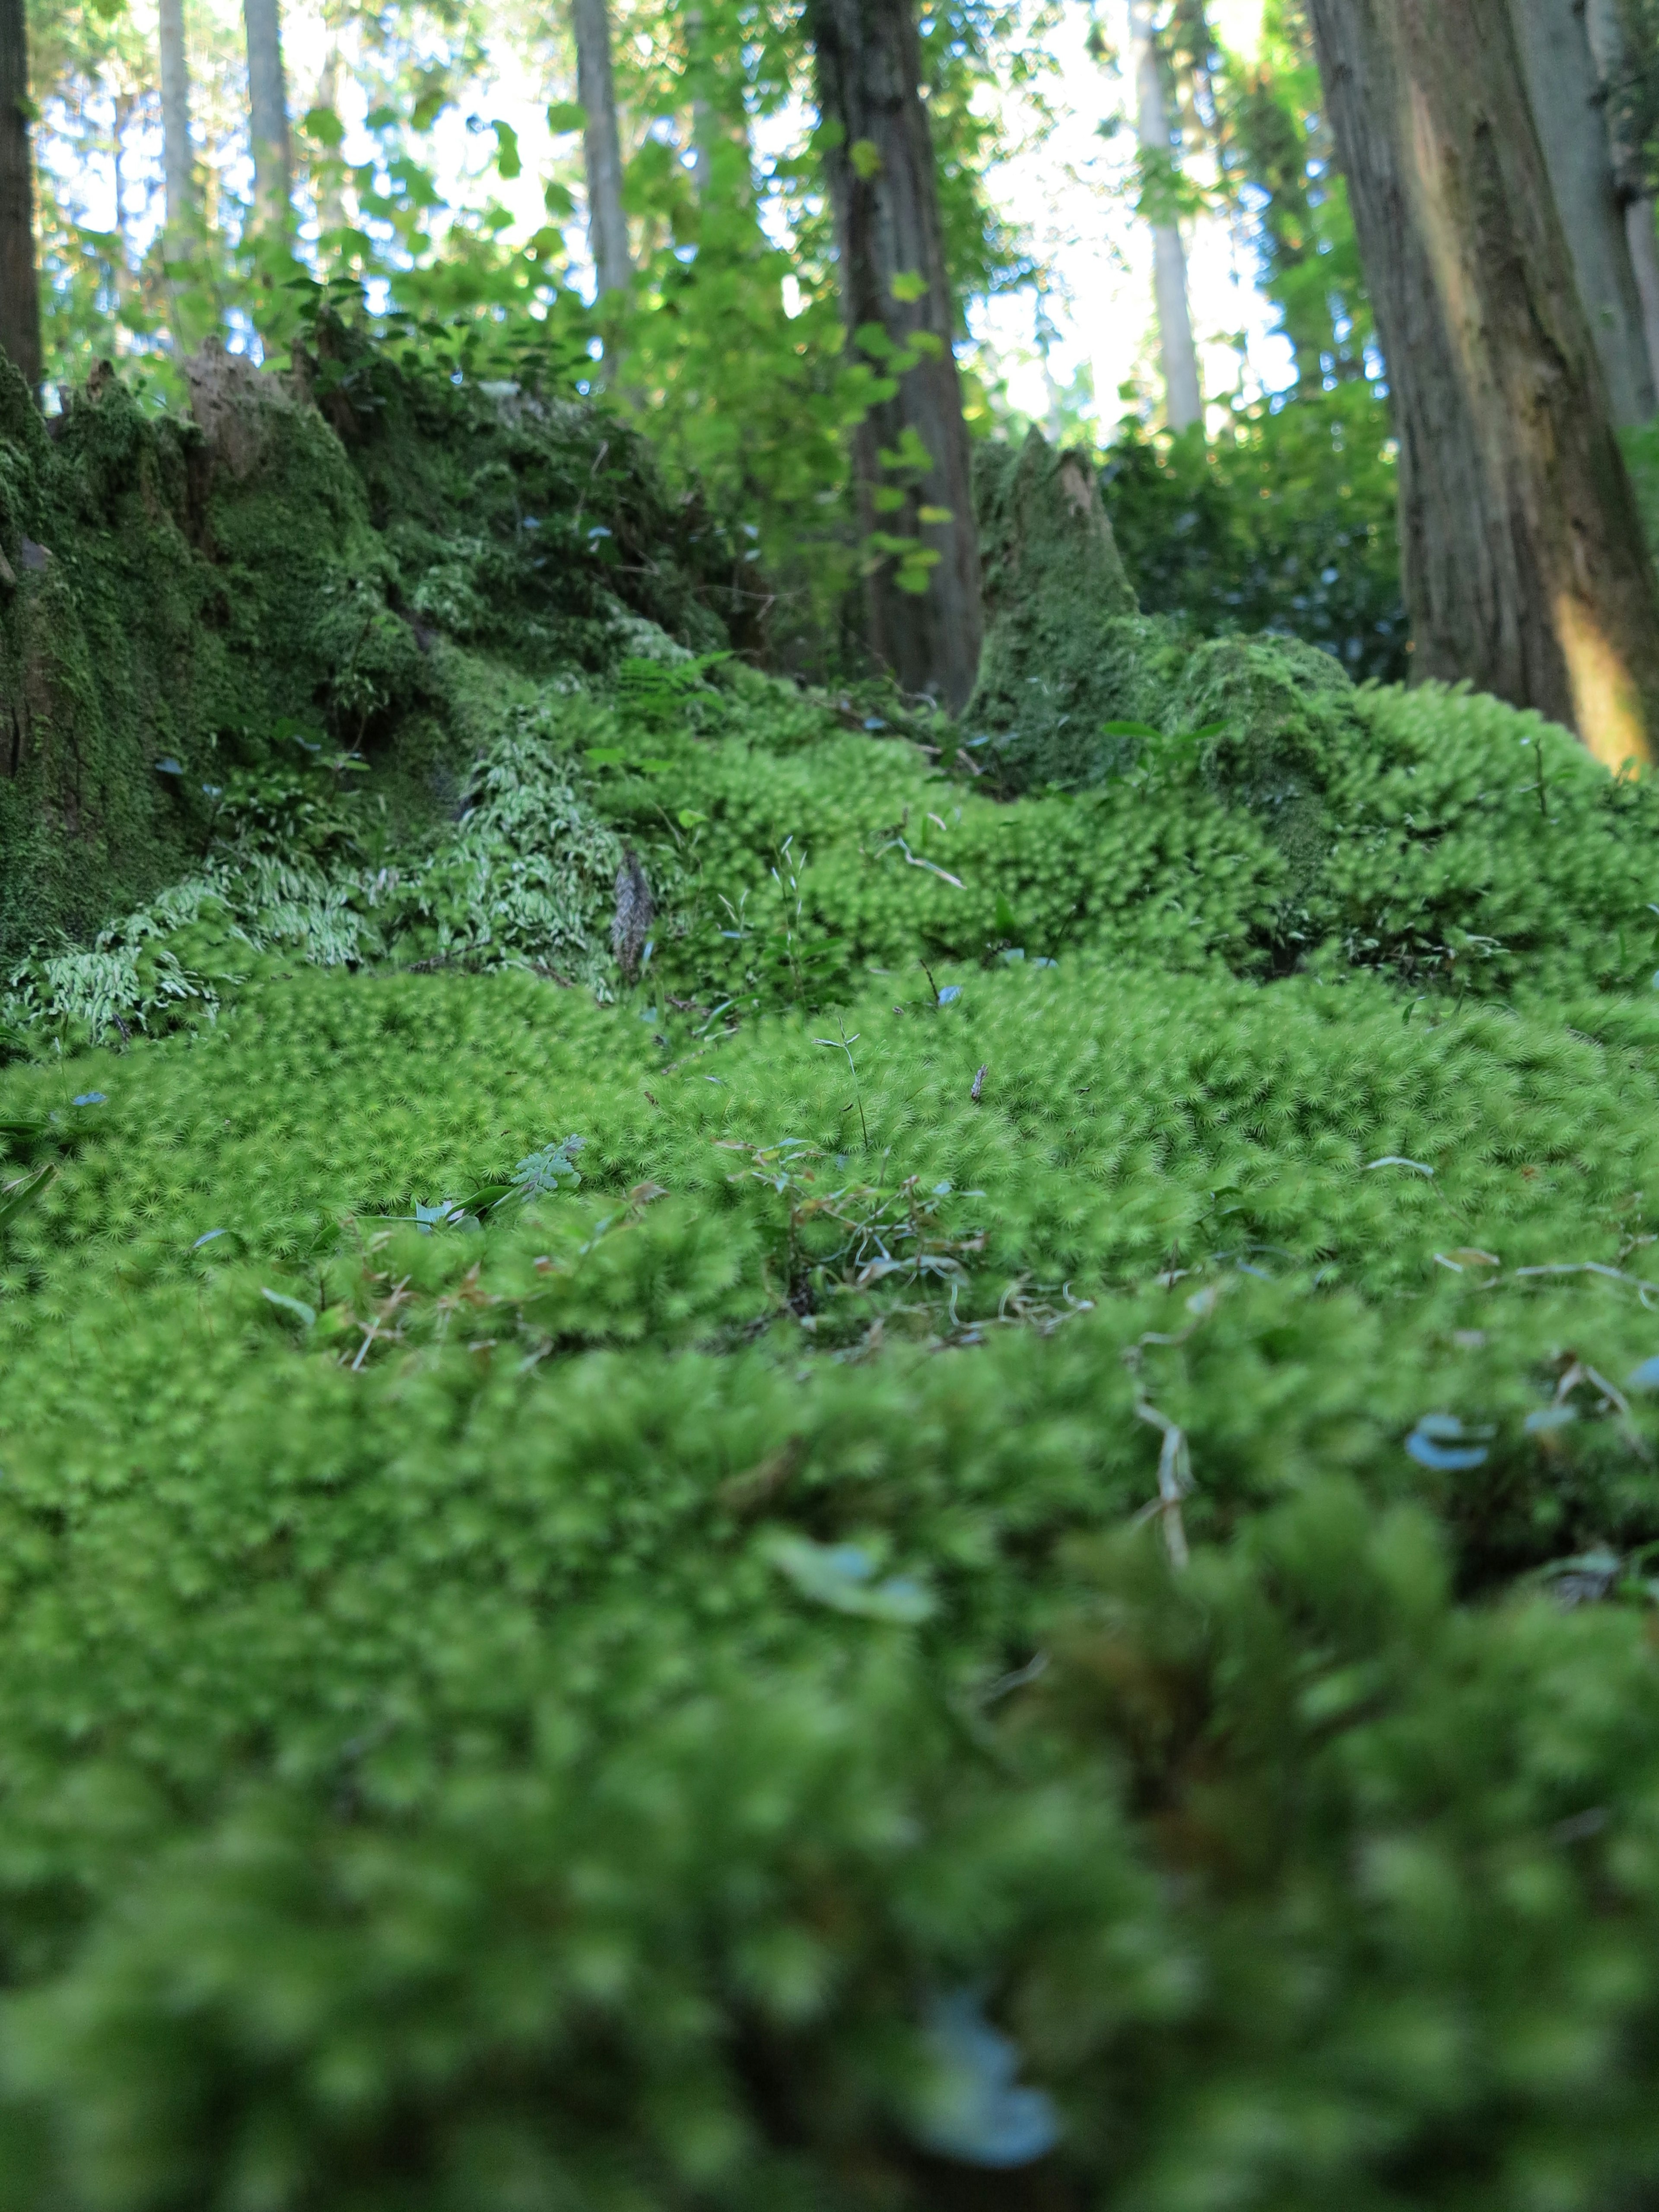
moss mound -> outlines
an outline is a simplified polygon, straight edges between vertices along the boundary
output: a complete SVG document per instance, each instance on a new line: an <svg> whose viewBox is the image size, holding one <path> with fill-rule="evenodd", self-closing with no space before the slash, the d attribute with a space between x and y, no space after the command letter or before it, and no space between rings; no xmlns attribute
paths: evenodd
<svg viewBox="0 0 1659 2212"><path fill-rule="evenodd" d="M1611 781L1560 732L1469 694L1356 690L1277 643L1156 641L1140 715L1056 788L999 802L971 769L719 657L690 556L683 617L550 580L506 529L493 421L522 484L581 429L463 393L398 488L363 390L343 443L289 400L279 433L337 471L326 573L410 640L410 687L361 744L322 676L242 658L302 731L249 746L172 878L87 946L33 939L11 988L0 1084L0 2201L27 2212L200 2212L203 2207L939 2208L1632 2205L1654 2194L1659 1798L1659 1141L1650 790ZM436 613L445 485L474 482L507 617ZM211 552L164 506L184 579L220 580L258 465L226 483ZM137 424L138 447L189 485L210 433ZM88 466L65 439L7 447L8 484ZM193 683L240 663L196 616L179 632Z"/></svg>

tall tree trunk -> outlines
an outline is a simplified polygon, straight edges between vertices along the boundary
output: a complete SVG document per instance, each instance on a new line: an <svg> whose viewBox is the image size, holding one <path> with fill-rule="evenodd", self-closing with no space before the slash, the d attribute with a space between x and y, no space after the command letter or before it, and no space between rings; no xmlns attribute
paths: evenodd
<svg viewBox="0 0 1659 2212"><path fill-rule="evenodd" d="M1650 188L1643 131L1631 111L1628 90L1632 82L1632 60L1620 0L1582 0L1590 46L1600 80L1615 190L1623 210L1626 238L1640 302L1651 379L1659 392L1659 240L1656 236L1656 202Z"/></svg>
<svg viewBox="0 0 1659 2212"><path fill-rule="evenodd" d="M0 346L21 373L31 391L38 392L43 376L41 325L33 227L33 195L30 138L27 48L24 0L0 0Z"/></svg>
<svg viewBox="0 0 1659 2212"><path fill-rule="evenodd" d="M1153 204L1152 225L1154 250L1155 292L1170 428L1179 434L1202 421L1201 390L1189 311L1185 250L1172 210L1161 210ZM1135 82L1138 138L1149 167L1149 189L1156 199L1162 177L1172 161L1171 136L1149 0L1129 0L1129 29Z"/></svg>
<svg viewBox="0 0 1659 2212"><path fill-rule="evenodd" d="M586 114L584 138L590 252L595 266L598 295L627 290L632 273L628 230L623 204L623 171L612 67L607 0L572 0L577 55L579 100Z"/></svg>
<svg viewBox="0 0 1659 2212"><path fill-rule="evenodd" d="M159 56L166 205L164 256L171 261L184 258L194 238L197 216L190 117L190 85L183 0L159 0Z"/></svg>
<svg viewBox="0 0 1659 2212"><path fill-rule="evenodd" d="M1611 159L1604 88L1587 33L1583 0L1510 0L1530 104L1589 325L1599 354L1615 423L1628 427L1650 420L1659 403L1649 356L1643 308Z"/></svg>
<svg viewBox="0 0 1659 2212"><path fill-rule="evenodd" d="M112 270L118 309L126 305L133 292L133 267L129 248L126 209L125 139L137 98L127 92L112 96L112 168L113 190L115 252Z"/></svg>
<svg viewBox="0 0 1659 2212"><path fill-rule="evenodd" d="M872 407L854 434L854 459L861 523L872 549L866 599L870 647L908 691L933 695L954 712L966 705L976 672L983 629L969 442L954 349L955 315L945 267L933 149L921 90L921 53L911 0L808 0L806 27L814 48L820 116L838 140L826 153L848 349L895 371L896 392Z"/></svg>
<svg viewBox="0 0 1659 2212"><path fill-rule="evenodd" d="M255 172L255 224L260 229L281 230L289 221L291 194L291 159L285 82L282 54L279 0L244 0L252 149Z"/></svg>
<svg viewBox="0 0 1659 2212"><path fill-rule="evenodd" d="M1234 111L1250 179L1266 197L1258 216L1269 291L1279 310L1282 330L1292 349L1297 383L1304 393L1321 391L1328 368L1343 374L1344 349L1337 337L1330 293L1324 286L1299 282L1300 272L1310 266L1316 276L1319 262L1317 223L1308 185L1308 147L1300 120L1267 69L1258 64L1243 82Z"/></svg>
<svg viewBox="0 0 1659 2212"><path fill-rule="evenodd" d="M1309 0L1321 73L1388 367L1398 439L1401 561L1418 678L1461 678L1567 723L1608 766L1654 758L1659 732L1659 598L1528 98L1505 0Z"/></svg>
<svg viewBox="0 0 1659 2212"><path fill-rule="evenodd" d="M720 128L715 106L708 93L714 60L703 11L700 5L686 8L684 17L687 60L687 76L691 88L693 178L700 203L708 203L714 181L714 156Z"/></svg>
<svg viewBox="0 0 1659 2212"><path fill-rule="evenodd" d="M324 234L343 228L349 220L335 155L337 149L330 148L320 185L313 171L311 181L315 196L319 228ZM331 40L317 87L316 106L333 113L338 96L340 53L337 27L331 27Z"/></svg>

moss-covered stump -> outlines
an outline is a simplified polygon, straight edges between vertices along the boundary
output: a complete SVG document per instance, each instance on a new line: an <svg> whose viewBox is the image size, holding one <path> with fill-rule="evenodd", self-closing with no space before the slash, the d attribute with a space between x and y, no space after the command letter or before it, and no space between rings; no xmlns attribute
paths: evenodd
<svg viewBox="0 0 1659 2212"><path fill-rule="evenodd" d="M1328 838L1322 795L1341 757L1361 745L1361 712L1355 688L1335 659L1296 640L1276 636L1193 641L1168 622L1141 617L1119 556L1091 464L1083 453L1054 449L1035 428L1019 448L988 444L975 457L976 507L985 561L988 628L980 680L966 717L971 750L981 751L1005 788L1090 787L1125 771L1146 755L1147 737L1196 738L1208 787L1257 814L1289 861L1293 893L1306 884Z"/></svg>
<svg viewBox="0 0 1659 2212"><path fill-rule="evenodd" d="M667 623L699 647L724 641L717 605L726 549L705 517L669 501L639 440L584 407L410 381L381 356L355 353L340 340L349 362L329 386L345 441L306 394L216 349L191 363L191 419L147 416L116 377L100 372L47 432L9 368L0 374L0 960L92 929L187 871L207 846L217 797L231 771L264 760L273 732L294 724L370 757L405 830L452 804L481 741L474 708L496 666L603 672ZM483 665L459 663L446 640Z"/></svg>

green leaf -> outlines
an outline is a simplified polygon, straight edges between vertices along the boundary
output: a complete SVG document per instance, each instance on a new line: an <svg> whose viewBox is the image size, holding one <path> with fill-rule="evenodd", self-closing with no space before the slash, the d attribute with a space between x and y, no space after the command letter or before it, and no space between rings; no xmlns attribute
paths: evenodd
<svg viewBox="0 0 1659 2212"><path fill-rule="evenodd" d="M306 1330L313 1327L317 1319L316 1310L303 1301L262 1286L261 1294L272 1306L295 1317Z"/></svg>
<svg viewBox="0 0 1659 2212"><path fill-rule="evenodd" d="M918 270L896 272L891 280L890 289L894 298L903 302L914 302L924 297L927 289L927 279Z"/></svg>
<svg viewBox="0 0 1659 2212"><path fill-rule="evenodd" d="M317 143L331 149L337 148L343 141L344 127L337 115L331 107L317 106L307 111L301 121L301 131Z"/></svg>
<svg viewBox="0 0 1659 2212"><path fill-rule="evenodd" d="M546 112L546 120L549 131L556 137L585 130L588 120L587 110L579 103L572 101L557 101L550 105Z"/></svg>
<svg viewBox="0 0 1659 2212"><path fill-rule="evenodd" d="M15 1220L41 1194L57 1173L55 1164L48 1162L0 1192L0 1230Z"/></svg>
<svg viewBox="0 0 1659 2212"><path fill-rule="evenodd" d="M857 176L866 182L879 174L884 166L880 150L872 140L861 138L852 142L848 150L850 162Z"/></svg>
<svg viewBox="0 0 1659 2212"><path fill-rule="evenodd" d="M506 181L515 179L523 171L517 132L504 120L497 118L491 124L498 142L495 165L498 174Z"/></svg>

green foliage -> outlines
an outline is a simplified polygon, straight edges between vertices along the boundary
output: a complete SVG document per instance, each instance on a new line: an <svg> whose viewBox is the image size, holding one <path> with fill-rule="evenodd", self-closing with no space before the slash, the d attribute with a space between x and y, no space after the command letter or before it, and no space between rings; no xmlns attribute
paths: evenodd
<svg viewBox="0 0 1659 2212"><path fill-rule="evenodd" d="M1399 575L1392 433L1386 401L1358 378L1322 391L1239 410L1228 434L1216 440L1150 438L1129 421L1108 453L1103 488L1115 535L1143 611L1172 617L1199 635L1246 635L1264 629L1304 640L1334 654L1355 680L1401 681L1407 671L1407 626Z"/></svg>
<svg viewBox="0 0 1659 2212"><path fill-rule="evenodd" d="M1337 165L1305 0L1265 0L1257 50L1251 55L1192 54L1188 64L1211 64L1215 134L1226 191L1255 243L1265 288L1279 309L1281 327L1292 349L1299 395L1309 397L1376 372L1366 362L1376 343L1369 299L1343 177ZM1203 8L1182 3L1176 9L1177 23L1202 22ZM1208 40L1190 35L1188 46L1208 48Z"/></svg>

